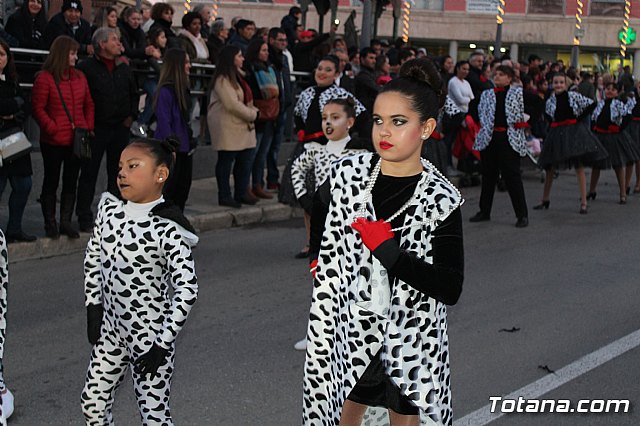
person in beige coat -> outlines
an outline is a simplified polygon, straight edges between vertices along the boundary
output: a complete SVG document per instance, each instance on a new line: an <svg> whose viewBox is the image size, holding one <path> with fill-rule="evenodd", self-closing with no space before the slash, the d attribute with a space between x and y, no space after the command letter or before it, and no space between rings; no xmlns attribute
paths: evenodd
<svg viewBox="0 0 640 426"><path fill-rule="evenodd" d="M219 205L240 208L242 204L255 204L257 200L248 191L252 165L256 146L255 121L258 116L258 110L253 104L252 93L244 78L244 73L242 69L244 58L239 48L234 46L226 46L221 50L211 84L212 90L208 110L207 120L213 148L218 152L218 158L216 166ZM233 198L230 186L230 177L232 170L235 183Z"/></svg>

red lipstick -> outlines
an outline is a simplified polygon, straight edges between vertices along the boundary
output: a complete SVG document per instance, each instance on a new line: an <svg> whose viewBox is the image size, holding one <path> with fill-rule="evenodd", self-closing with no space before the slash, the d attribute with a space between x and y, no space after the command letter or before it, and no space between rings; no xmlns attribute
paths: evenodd
<svg viewBox="0 0 640 426"><path fill-rule="evenodd" d="M380 149L385 150L387 150L393 147L394 145L386 141L381 141L379 144Z"/></svg>

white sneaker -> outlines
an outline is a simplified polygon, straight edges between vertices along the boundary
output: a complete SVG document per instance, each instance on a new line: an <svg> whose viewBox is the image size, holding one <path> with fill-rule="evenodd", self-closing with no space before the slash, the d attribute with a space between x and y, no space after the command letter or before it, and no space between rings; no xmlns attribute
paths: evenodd
<svg viewBox="0 0 640 426"><path fill-rule="evenodd" d="M8 419L12 414L14 410L14 396L8 388L5 388L5 390L2 394L2 414L5 419Z"/></svg>
<svg viewBox="0 0 640 426"><path fill-rule="evenodd" d="M306 350L307 346L307 339L305 338L299 341L294 345L294 349L299 351L303 351Z"/></svg>

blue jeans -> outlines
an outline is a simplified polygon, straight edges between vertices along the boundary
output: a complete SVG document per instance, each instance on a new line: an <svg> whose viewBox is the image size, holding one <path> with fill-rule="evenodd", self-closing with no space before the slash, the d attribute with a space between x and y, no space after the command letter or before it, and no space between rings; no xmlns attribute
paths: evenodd
<svg viewBox="0 0 640 426"><path fill-rule="evenodd" d="M256 135L257 144L252 169L252 182L253 186L264 186L264 170L268 152L271 146L274 135L276 121L269 121L264 123L262 131Z"/></svg>
<svg viewBox="0 0 640 426"><path fill-rule="evenodd" d="M154 78L147 78L143 84L143 89L146 94L145 104L143 112L139 116L137 120L139 124L143 124L148 125L153 115L154 111L153 106L153 102L156 90L158 84L158 80Z"/></svg>
<svg viewBox="0 0 640 426"><path fill-rule="evenodd" d="M285 110L280 114L276 123L272 141L266 156L267 176L267 184L278 184L279 179L278 158L281 145L284 139L284 133L287 121L287 111Z"/></svg>
<svg viewBox="0 0 640 426"><path fill-rule="evenodd" d="M0 195L3 193L7 183L7 181L10 183L12 190L8 200L9 216L7 227L7 233L20 233L22 230L22 220L24 212L32 186L32 176L0 176Z"/></svg>
<svg viewBox="0 0 640 426"><path fill-rule="evenodd" d="M233 198L237 201L242 200L245 196L249 185L252 163L254 156L255 148L251 148L239 151L218 151L218 157L216 167L216 177L218 185L218 195L219 201L231 199L230 176L233 170L235 185Z"/></svg>

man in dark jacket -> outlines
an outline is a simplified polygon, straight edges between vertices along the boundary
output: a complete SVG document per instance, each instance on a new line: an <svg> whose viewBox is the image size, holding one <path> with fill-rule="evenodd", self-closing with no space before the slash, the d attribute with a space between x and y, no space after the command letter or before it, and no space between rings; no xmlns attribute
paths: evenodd
<svg viewBox="0 0 640 426"><path fill-rule="evenodd" d="M376 54L374 50L368 46L360 50L360 70L355 79L355 94L357 98L365 107L368 111L372 111L374 102L380 88L375 81L375 74Z"/></svg>
<svg viewBox="0 0 640 426"><path fill-rule="evenodd" d="M287 59L283 53L287 46L287 37L283 29L275 27L270 29L268 36L269 52L269 61L273 66L275 70L279 88L280 98L280 112L277 121L273 139L267 154L267 190L277 191L279 187L279 183L278 156L281 144L284 138L284 132L287 120L288 111L293 102L293 93L291 84L289 64Z"/></svg>
<svg viewBox="0 0 640 426"><path fill-rule="evenodd" d="M81 18L82 8L82 3L78 0L64 0L62 7L62 11L51 18L45 29L44 40L44 48L49 49L54 40L59 36L64 35L68 36L76 40L80 45L79 54L92 55L94 52L91 42L91 30L89 22Z"/></svg>
<svg viewBox="0 0 640 426"><path fill-rule="evenodd" d="M301 8L297 6L294 6L290 8L288 15L284 16L281 21L281 28L284 30L290 49L294 47L297 40L297 35L296 28L301 18L302 14Z"/></svg>
<svg viewBox="0 0 640 426"><path fill-rule="evenodd" d="M240 19L236 25L236 31L230 38L227 45L235 46L239 47L245 56L249 43L255 34L256 32L256 26L254 22L249 20L244 19Z"/></svg>
<svg viewBox="0 0 640 426"><path fill-rule="evenodd" d="M138 95L129 65L119 58L122 51L122 46L115 30L108 28L99 28L91 39L97 55L84 60L77 66L86 76L95 106L95 137L91 144L92 154L91 159L83 161L79 180L76 212L78 216L81 231L87 232L91 230L94 218L91 209L101 162L105 151L107 157L108 191L119 197L119 193L116 182L120 155L129 140L129 129L137 113Z"/></svg>
<svg viewBox="0 0 640 426"><path fill-rule="evenodd" d="M309 30L302 31L300 34L298 44L297 42L293 48L292 53L295 71L304 72L310 72L315 69L320 59L313 54L315 48L329 40L335 30L333 25L331 29L331 34L327 33L315 36L313 31Z"/></svg>

